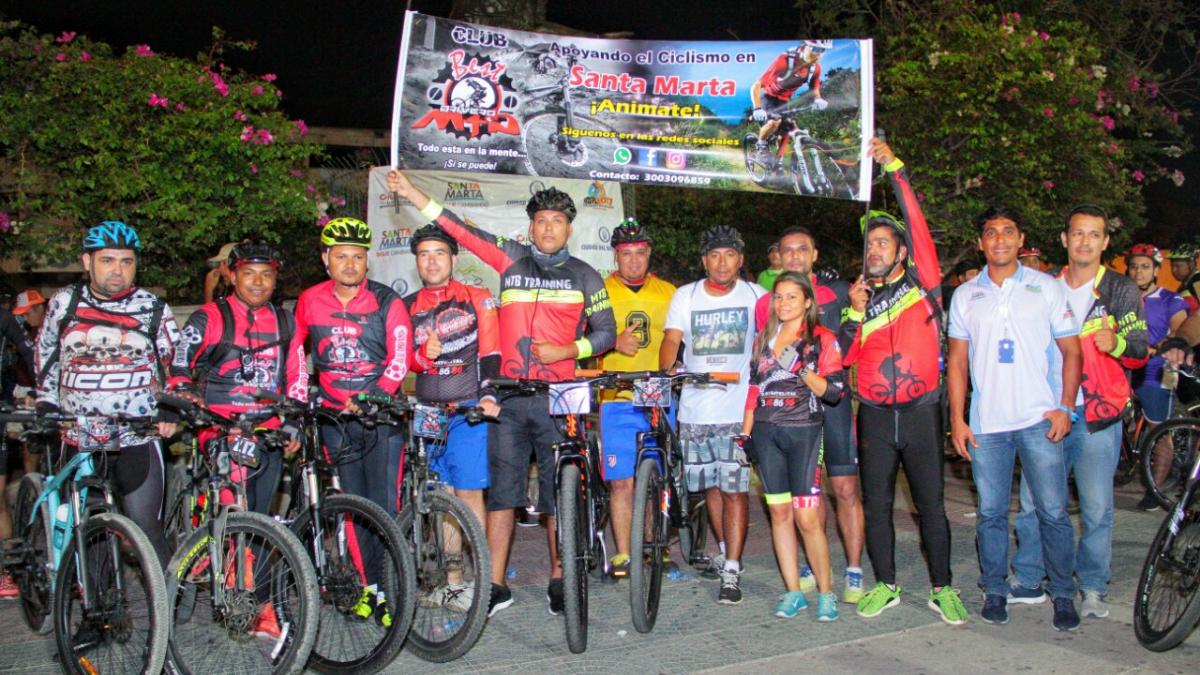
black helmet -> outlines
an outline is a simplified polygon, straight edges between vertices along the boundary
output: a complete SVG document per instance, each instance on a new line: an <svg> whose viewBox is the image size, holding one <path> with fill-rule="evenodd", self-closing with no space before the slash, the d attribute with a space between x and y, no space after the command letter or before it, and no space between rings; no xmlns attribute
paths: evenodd
<svg viewBox="0 0 1200 675"><path fill-rule="evenodd" d="M244 240L233 247L230 252L227 263L230 270L235 270L240 264L255 263L271 264L277 271L281 271L283 266L283 255L279 250L269 243L261 240Z"/></svg>
<svg viewBox="0 0 1200 675"><path fill-rule="evenodd" d="M610 239L610 245L615 248L623 244L640 243L651 244L651 239L644 229L635 218L629 217L614 229Z"/></svg>
<svg viewBox="0 0 1200 675"><path fill-rule="evenodd" d="M554 187L535 192L527 204L526 211L531 221L538 211L547 210L562 212L569 222L573 222L577 212L573 199L566 193Z"/></svg>
<svg viewBox="0 0 1200 675"><path fill-rule="evenodd" d="M423 241L430 240L434 240L441 241L447 244L452 255L457 255L460 251L456 240L439 227L433 224L427 224L414 232L410 239L410 248L412 253L416 256L418 244Z"/></svg>
<svg viewBox="0 0 1200 675"><path fill-rule="evenodd" d="M713 249L722 248L732 248L740 253L744 252L745 244L739 232L731 226L725 225L717 225L706 230L702 236L701 247L701 253L706 254Z"/></svg>

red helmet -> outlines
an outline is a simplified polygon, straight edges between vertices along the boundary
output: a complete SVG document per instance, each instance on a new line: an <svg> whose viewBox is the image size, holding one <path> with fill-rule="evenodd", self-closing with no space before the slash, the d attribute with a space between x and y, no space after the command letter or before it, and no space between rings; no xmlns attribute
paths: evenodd
<svg viewBox="0 0 1200 675"><path fill-rule="evenodd" d="M1148 243L1139 243L1132 246L1128 251L1125 256L1127 260L1136 256L1144 256L1150 258L1156 265L1160 265L1163 261L1163 257L1160 251L1155 245Z"/></svg>

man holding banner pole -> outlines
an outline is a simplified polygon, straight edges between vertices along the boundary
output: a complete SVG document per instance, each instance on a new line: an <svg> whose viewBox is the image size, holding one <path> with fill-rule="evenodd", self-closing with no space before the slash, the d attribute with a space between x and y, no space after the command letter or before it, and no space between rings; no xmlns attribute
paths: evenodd
<svg viewBox="0 0 1200 675"><path fill-rule="evenodd" d="M576 361L611 350L616 340L615 321L603 279L592 267L570 255L567 245L576 209L570 196L552 187L535 193L527 205L529 245L493 235L465 223L411 184L405 175L395 169L387 175L387 188L406 200L462 245L500 274L500 343L502 376L555 382L573 379ZM551 571L547 595L551 615L559 615L564 607L562 576L555 538L554 499L555 460L550 447L563 438L550 417L547 394L504 397L494 445L489 448L488 459L491 484L487 496L487 529L492 565L492 584L489 617L514 602L505 580L515 521L514 509L525 506L528 459L531 448L538 458L540 489L538 510L546 514Z"/></svg>

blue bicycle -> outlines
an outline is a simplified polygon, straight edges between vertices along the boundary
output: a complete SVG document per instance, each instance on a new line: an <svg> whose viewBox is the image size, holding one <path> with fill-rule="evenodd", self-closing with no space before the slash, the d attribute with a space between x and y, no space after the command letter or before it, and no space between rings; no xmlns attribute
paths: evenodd
<svg viewBox="0 0 1200 675"><path fill-rule="evenodd" d="M24 438L52 434L72 425L78 430L79 448L61 443L62 452L42 452L43 474L28 473L19 484L15 512L16 536L2 553L2 566L17 582L23 616L30 627L41 634L54 630L61 668L70 673L132 672L159 673L163 668L170 628L164 578L158 558L146 535L128 518L119 514L103 469L108 452L118 448L119 423L128 422L138 431L152 427L149 421L99 417L77 417L21 411L0 413L0 422L25 425Z"/></svg>

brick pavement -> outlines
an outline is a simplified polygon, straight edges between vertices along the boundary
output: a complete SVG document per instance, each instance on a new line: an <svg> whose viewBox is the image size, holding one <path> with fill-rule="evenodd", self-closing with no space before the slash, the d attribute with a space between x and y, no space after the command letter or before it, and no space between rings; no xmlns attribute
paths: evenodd
<svg viewBox="0 0 1200 675"><path fill-rule="evenodd" d="M788 622L769 614L782 587L775 565L763 509L753 507L741 604L732 608L715 605L716 582L695 578L665 582L657 626L650 635L637 634L629 620L628 585L592 585L588 652L575 656L566 649L562 618L547 616L545 594L545 530L519 527L512 565L518 571L512 582L516 603L492 619L476 647L460 661L442 665L425 663L405 653L385 672L462 673L544 672L549 673L680 672L707 670L736 673L808 670L815 672L1009 672L1020 670L1069 673L1148 672L1194 672L1200 660L1200 630L1174 652L1156 655L1138 646L1131 627L1133 590L1148 545L1163 513L1144 514L1133 509L1139 495L1131 490L1118 492L1115 533L1112 617L1104 620L1086 620L1080 631L1065 635L1050 628L1050 605L1014 608L1009 626L988 626L977 619L982 600L974 585L978 573L973 544L974 500L966 464L952 464L947 467L947 510L953 530L953 571L972 619L966 628L945 627L924 605L928 586L908 493L899 491L896 508L898 582L906 588L902 605L870 621L856 617L851 606L843 604L838 622L823 624L812 620L812 609ZM41 673L55 669L52 640L33 635L23 625L16 602L0 600L0 672ZM835 576L845 567L839 543L833 544Z"/></svg>

